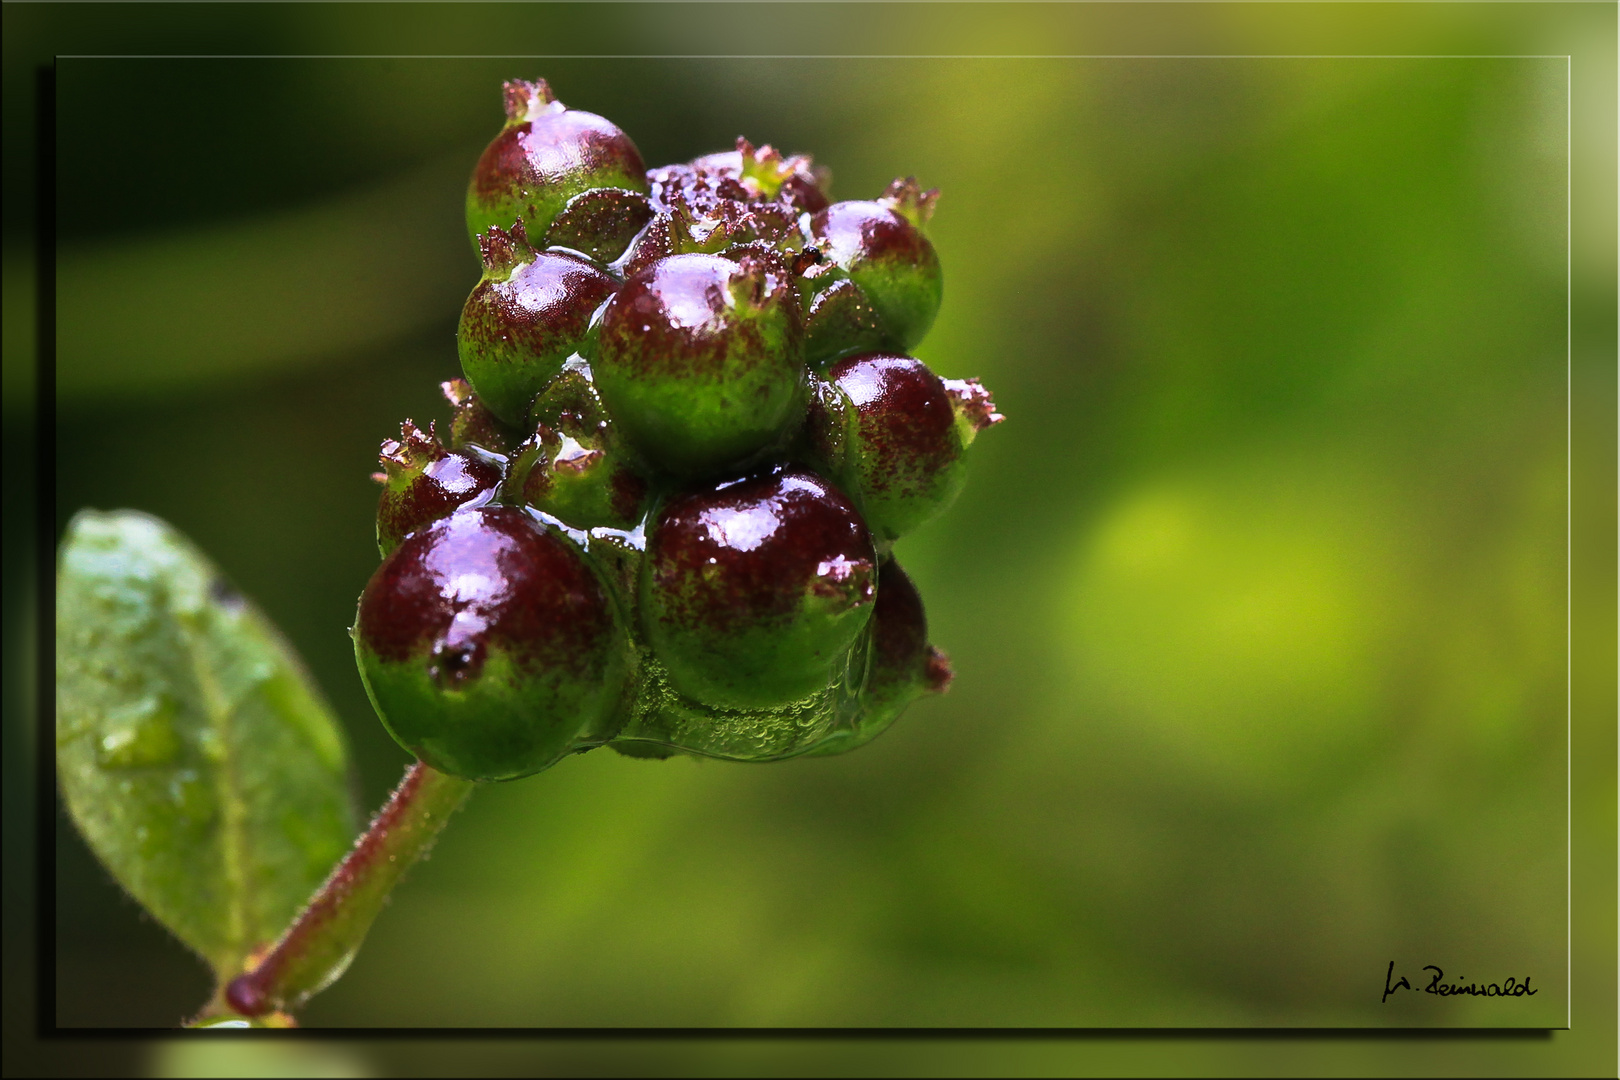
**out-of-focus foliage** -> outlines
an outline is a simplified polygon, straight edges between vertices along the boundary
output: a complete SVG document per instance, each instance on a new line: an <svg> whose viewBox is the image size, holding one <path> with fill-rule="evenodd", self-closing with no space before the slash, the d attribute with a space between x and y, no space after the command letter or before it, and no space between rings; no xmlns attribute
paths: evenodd
<svg viewBox="0 0 1620 1080"><path fill-rule="evenodd" d="M62 796L89 845L132 896L210 964L220 985L239 973L251 952L275 940L344 852L354 832L343 739L327 706L279 635L203 556L163 523L142 514L85 511L73 518L61 550L56 593L56 751Z"/></svg>
<svg viewBox="0 0 1620 1080"><path fill-rule="evenodd" d="M455 231L460 181L443 193L444 236L421 207L378 213L379 265L330 278L331 223L438 160L470 164L499 122L498 79L545 74L566 102L610 116L657 162L727 147L736 135L817 154L842 198L872 197L898 172L944 191L930 231L945 266L945 303L922 356L944 376L982 375L1010 420L979 445L966 491L952 510L899 547L960 678L859 754L757 768L586 755L531 781L483 790L380 921L352 970L306 1014L317 1025L1551 1025L1565 1022L1565 66L1561 60L1020 60L60 62L64 105L120 87L122 125L109 128L92 108L63 109L62 206L122 199L104 227L67 223L59 268L114 266L142 292L58 309L59 328L138 308L140 334L93 327L98 347L59 358L58 497L63 522L77 506L133 505L164 515L228 562L304 653L349 726L370 803L378 803L402 762L369 713L342 635L372 566L370 462L398 415L437 416L435 382L452 374L458 293L477 273ZM95 881L86 854L63 839L57 1016L64 1024L177 1020L207 989ZM1473 980L1531 976L1534 999L1379 998L1390 960L1417 980L1425 963ZM274 221L285 224L237 295L218 283L207 344L186 329L200 252L252 254ZM1211 11L1192 51L1272 51L1263 17ZM293 285L321 290L320 320L340 319L346 281L365 329L325 352ZM253 132L212 121L203 87L224 77L270 118ZM122 192L91 175L73 137L93 131L140 181ZM251 179L249 199L186 201L200 166ZM191 352L158 380L152 335ZM921 44L968 52L933 24ZM144 999L108 989L112 978L152 986Z"/></svg>

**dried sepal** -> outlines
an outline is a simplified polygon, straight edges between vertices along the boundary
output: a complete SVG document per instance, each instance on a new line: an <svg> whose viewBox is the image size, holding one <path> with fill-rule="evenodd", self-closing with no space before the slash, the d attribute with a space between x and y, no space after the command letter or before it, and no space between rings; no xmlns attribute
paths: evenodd
<svg viewBox="0 0 1620 1080"><path fill-rule="evenodd" d="M403 485L422 472L428 465L445 457L447 451L438 437L434 423L430 421L428 430L424 433L411 419L402 422L400 439L385 439L380 448L379 456L387 481L394 486Z"/></svg>
<svg viewBox="0 0 1620 1080"><path fill-rule="evenodd" d="M508 230L495 225L477 236L477 241L486 277L505 278L518 267L534 260L535 252L530 243L526 228L521 220L516 220Z"/></svg>
<svg viewBox="0 0 1620 1080"><path fill-rule="evenodd" d="M563 111L564 107L556 98L547 81L542 78L532 81L519 79L502 82L503 104L509 126L531 121L548 112Z"/></svg>
<svg viewBox="0 0 1620 1080"><path fill-rule="evenodd" d="M939 196L939 189L935 188L923 191L915 177L896 178L876 201L903 217L920 230L928 223L934 212Z"/></svg>
<svg viewBox="0 0 1620 1080"><path fill-rule="evenodd" d="M961 380L948 379L942 380L953 407L964 430L964 440L970 442L977 433L1004 420L1004 415L997 411L990 393L975 377Z"/></svg>

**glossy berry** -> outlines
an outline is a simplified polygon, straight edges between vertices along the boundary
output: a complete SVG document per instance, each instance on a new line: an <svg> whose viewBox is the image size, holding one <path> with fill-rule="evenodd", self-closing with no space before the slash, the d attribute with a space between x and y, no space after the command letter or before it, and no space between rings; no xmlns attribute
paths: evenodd
<svg viewBox="0 0 1620 1080"><path fill-rule="evenodd" d="M458 348L463 371L487 409L507 424L524 424L533 398L547 387L569 358L585 344L593 314L618 286L605 272L576 256L553 252L536 253L527 244L521 223L508 232L495 227L479 238L486 271L464 305L458 332Z"/></svg>
<svg viewBox="0 0 1620 1080"><path fill-rule="evenodd" d="M938 255L920 228L931 213L937 193L918 193L915 181L896 181L882 199L870 202L840 202L815 215L809 222L809 235L832 264L851 278L870 302L894 347L905 352L924 339L936 316L942 297L942 278Z"/></svg>
<svg viewBox="0 0 1620 1080"><path fill-rule="evenodd" d="M443 448L432 425L426 434L408 420L402 426L400 439L384 441L380 454L384 490L379 500L376 534L380 553L388 555L410 534L464 506L479 506L493 499L502 480L501 467L470 452Z"/></svg>
<svg viewBox="0 0 1620 1080"><path fill-rule="evenodd" d="M775 470L698 490L665 504L650 532L640 591L642 629L677 690L702 702L741 708L780 706L827 689L870 617L874 596L876 557L869 532L849 500L820 478L804 471Z"/></svg>
<svg viewBox="0 0 1620 1080"><path fill-rule="evenodd" d="M945 692L954 676L947 655L929 644L926 617L921 597L899 564L891 558L884 561L879 568L877 594L872 617L870 666L866 684L860 695L861 709L853 725L834 733L810 752L819 755L839 753L864 745L888 728L912 701L928 694Z"/></svg>
<svg viewBox="0 0 1620 1080"><path fill-rule="evenodd" d="M437 770L475 780L509 779L539 771L558 760L576 740L610 715L622 690L624 639L612 604L599 578L568 539L512 507L488 507L460 511L410 536L375 572L360 600L354 636L358 662L371 700L398 743Z"/></svg>
<svg viewBox="0 0 1620 1080"><path fill-rule="evenodd" d="M466 211L469 234L474 240L493 226L506 228L521 220L536 242L543 242L555 220L574 197L592 189L613 188L644 195L648 190L644 164L634 144L619 128L596 114L567 108L556 100L545 81L519 81L505 82L503 90L507 123L479 158L468 189Z"/></svg>
<svg viewBox="0 0 1620 1080"><path fill-rule="evenodd" d="M827 382L814 399L808 431L817 456L829 466L832 475L859 503L869 526L879 542L892 542L943 510L958 494L965 476L965 451L979 429L1002 419L975 382L965 381L955 390L918 360L902 356L869 354L840 360L827 371Z"/></svg>
<svg viewBox="0 0 1620 1080"><path fill-rule="evenodd" d="M805 380L800 303L784 263L749 251L734 260L715 255L685 254L660 259L626 281L604 309L593 367L597 389L624 437L649 466L676 475L698 475L737 467L758 452L784 441L803 420Z"/></svg>
<svg viewBox="0 0 1620 1080"><path fill-rule="evenodd" d="M534 404L535 431L515 453L511 472L524 503L583 530L595 527L629 528L640 520L649 489L645 480L631 467L615 435L612 424L594 388L588 366L579 363L564 370Z"/></svg>

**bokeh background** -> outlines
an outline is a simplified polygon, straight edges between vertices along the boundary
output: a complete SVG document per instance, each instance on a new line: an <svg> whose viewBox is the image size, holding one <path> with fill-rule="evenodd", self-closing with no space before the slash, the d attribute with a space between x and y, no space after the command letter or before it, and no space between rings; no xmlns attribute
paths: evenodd
<svg viewBox="0 0 1620 1080"><path fill-rule="evenodd" d="M951 511L898 546L960 678L859 754L763 767L587 754L527 781L482 790L380 920L351 971L303 1014L320 1027L1556 1027L1566 1024L1568 553L1609 549L1606 607L1576 602L1576 637L1612 635L1612 519L1567 530L1572 454L1610 454L1570 434L1613 416L1613 218L1570 236L1570 69L1563 59L781 58L758 59L63 59L58 61L55 427L47 446L58 530L79 507L132 506L164 516L195 539L288 632L346 723L364 806L378 805L406 761L369 712L344 632L376 557L371 530L375 447L403 419L443 416L435 384L456 373L453 323L477 272L460 219L466 172L499 123L499 80L544 74L566 102L617 121L654 164L726 147L740 133L830 165L836 198L870 198L901 173L944 191L931 232L946 268L946 305L919 355L945 376L981 375L1010 420L977 442L970 486ZM707 53L986 53L1544 53L1576 23L1491 13L1355 16L1334 48L1296 46L1310 27L1292 8L1207 6L1152 36L1117 9L851 9L425 8L410 29L444 44L354 44L384 25L359 10L243 9L177 50L156 30L64 51ZM55 849L55 1000L38 1004L66 1027L173 1025L208 994L206 971L123 898L59 816ZM27 392L24 221L7 201L7 454L28 432L14 403ZM1379 999L1388 962L1484 979L1531 976L1535 999ZM773 1067L771 1046L693 1044L653 1061L696 1072ZM7 12L7 140L13 123L15 29L50 38L56 14ZM326 1067L406 1072L435 1058L376 1047ZM510 36L494 49L462 47L451 29L500 19ZM7 565L7 636L21 623L29 580ZM168 1050L141 1067L173 1073L214 1068ZM1611 485L1576 465L1575 497L1614 498ZM8 695L7 762L30 748ZM553 1047L551 1069L583 1069L584 1044ZM1565 319L1607 324L1568 353ZM918 1044L898 1062L969 1060ZM836 1044L822 1044L806 1068L837 1068ZM17 847L8 763L8 866Z"/></svg>

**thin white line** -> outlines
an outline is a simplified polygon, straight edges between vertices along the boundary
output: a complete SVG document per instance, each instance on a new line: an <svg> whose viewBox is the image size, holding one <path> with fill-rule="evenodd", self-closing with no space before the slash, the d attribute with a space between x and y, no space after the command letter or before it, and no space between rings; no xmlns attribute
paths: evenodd
<svg viewBox="0 0 1620 1080"><path fill-rule="evenodd" d="M1573 529L1572 508L1573 471L1572 440L1573 418L1572 370L1572 105L1573 98L1572 58L1566 56L1566 1028L1572 1023L1572 976L1573 938L1572 934L1573 854L1572 800L1573 794L1572 759L1573 726L1572 623L1572 542Z"/></svg>
<svg viewBox="0 0 1620 1080"><path fill-rule="evenodd" d="M1569 54L586 54L567 53L561 54L56 54L56 60L101 59L349 59L549 60L554 59L607 60L1000 60L1119 59L1372 59L1395 60L1485 59L1569 59Z"/></svg>

